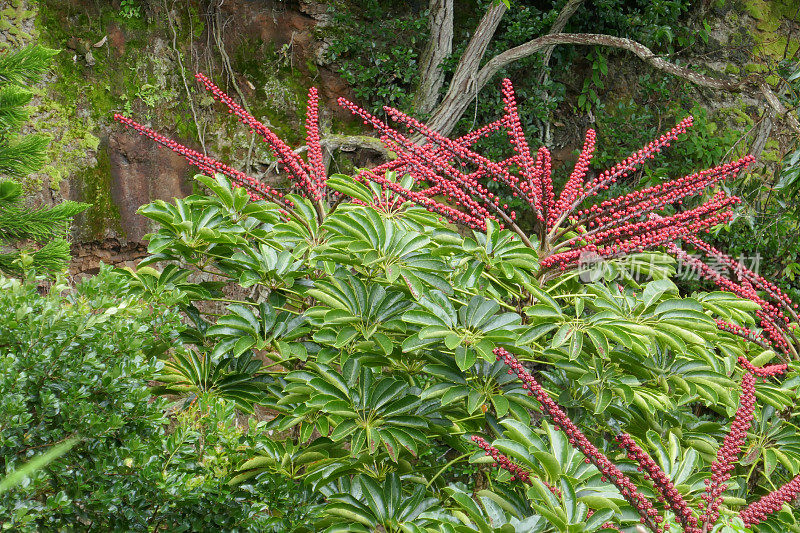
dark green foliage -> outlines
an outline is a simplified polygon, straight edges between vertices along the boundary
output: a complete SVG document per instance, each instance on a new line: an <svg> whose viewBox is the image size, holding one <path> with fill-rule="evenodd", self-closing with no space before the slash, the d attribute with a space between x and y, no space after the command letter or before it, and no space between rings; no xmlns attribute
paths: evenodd
<svg viewBox="0 0 800 533"><path fill-rule="evenodd" d="M31 92L23 87L38 82L50 66L50 58L58 52L35 44L19 50L10 52L0 53L0 175L19 177L29 174L39 169L45 163L45 150L49 141L49 137L37 134L21 136L16 132L29 116L25 107L31 99Z"/></svg>
<svg viewBox="0 0 800 533"><path fill-rule="evenodd" d="M334 40L327 49L327 58L339 66L339 72L352 88L359 102L365 102L374 113L383 116L383 106L390 106L404 110L410 110L413 99L413 89L418 80L419 65L418 60L428 32L427 17L406 11L407 4L387 8L374 0L365 0L348 9L334 11Z"/></svg>
<svg viewBox="0 0 800 533"><path fill-rule="evenodd" d="M60 531L64 530L141 531L160 529L172 531L284 531L310 512L303 488L273 481L269 476L254 484L231 487L226 483L243 446L253 447L266 431L254 423L245 431L234 423L233 404L201 396L192 406L172 405L151 396L148 384L161 365L156 358L175 343L180 320L173 311L111 296L122 289L104 273L79 287L74 295L39 295L34 285L0 278L0 459L5 475L63 441L79 439L72 449L0 496L0 522L14 531ZM269 516L278 501L297 504L283 516Z"/></svg>
<svg viewBox="0 0 800 533"><path fill-rule="evenodd" d="M44 272L57 272L64 269L70 258L69 245L67 240L69 225L74 216L88 208L88 204L67 201L50 208L28 208L23 205L21 185L10 181L0 181L0 272L12 275L21 275L27 270L34 269ZM21 250L6 251L12 244ZM33 248L28 243L38 245Z"/></svg>
<svg viewBox="0 0 800 533"><path fill-rule="evenodd" d="M73 217L87 208L88 204L66 202L49 209L32 209L25 206L20 185L12 181L2 179L3 175L18 178L39 170L46 160L46 148L50 141L49 136L34 134L22 136L16 133L28 119L28 110L25 106L31 101L32 93L22 85L38 82L49 67L50 59L58 51L34 45L17 51L0 54L0 272L9 275L22 275L26 270L35 269L46 272L56 272L64 269L69 260L69 244L66 239L69 225Z"/></svg>
<svg viewBox="0 0 800 533"><path fill-rule="evenodd" d="M50 141L49 137L36 134L31 134L20 138L11 137L7 142L0 143L0 174L16 177L22 177L38 170L46 161L46 149Z"/></svg>
<svg viewBox="0 0 800 533"><path fill-rule="evenodd" d="M50 58L56 54L59 50L54 50L38 45L32 45L19 50L0 54L0 85L12 84L17 85L26 85L38 82L49 68Z"/></svg>

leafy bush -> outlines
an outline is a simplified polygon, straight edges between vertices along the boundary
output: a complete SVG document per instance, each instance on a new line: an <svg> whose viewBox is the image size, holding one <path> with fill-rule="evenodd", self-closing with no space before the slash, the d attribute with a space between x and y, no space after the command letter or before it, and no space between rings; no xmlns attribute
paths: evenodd
<svg viewBox="0 0 800 533"><path fill-rule="evenodd" d="M162 364L156 358L175 342L180 321L173 311L114 296L122 288L104 271L99 277L79 286L76 293L59 297L61 287L42 297L34 285L0 278L0 414L0 456L5 474L13 471L43 451L74 438L79 440L70 451L28 476L19 486L1 494L0 519L5 529L20 531L46 531L85 529L130 531L151 529L186 530L282 530L293 522L301 522L307 506L287 507L288 517L271 517L267 512L277 502L292 498L305 502L304 492L266 479L260 484L230 488L226 479L240 456L239 446L255 447L266 431L254 422L250 428L240 429L235 423L233 403L200 398L192 407L175 404L166 412L166 402L152 398L148 384ZM259 502L251 494L258 490Z"/></svg>
<svg viewBox="0 0 800 533"><path fill-rule="evenodd" d="M386 105L411 110L415 85L418 81L419 66L418 61L428 30L427 17L415 13L399 12L404 9L386 9L373 0L358 3L357 9L340 7L334 10L331 29L333 39L326 51L326 58L338 65L338 71L352 88L359 101L367 102L376 113L382 113L382 107Z"/></svg>

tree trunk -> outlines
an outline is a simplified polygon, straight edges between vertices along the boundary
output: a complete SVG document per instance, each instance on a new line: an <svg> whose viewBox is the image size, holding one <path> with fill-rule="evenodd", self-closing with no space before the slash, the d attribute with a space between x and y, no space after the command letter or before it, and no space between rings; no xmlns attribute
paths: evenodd
<svg viewBox="0 0 800 533"><path fill-rule="evenodd" d="M505 51L492 58L482 68L476 70L481 57L470 57L463 69L458 65L462 72L460 79L455 77L445 97L434 113L430 123L431 128L444 135L448 135L477 94L501 69L518 60L556 45L563 44L590 46L602 46L627 50L655 68L689 81L699 86L729 91L740 91L744 82L727 78L715 78L701 74L689 68L671 63L658 56L642 44L629 39L600 34L547 34ZM770 106L781 114L785 114L790 125L794 128L797 121L777 100L773 92L762 85L761 90ZM480 36L486 40L482 49L484 53L488 40L485 33ZM470 44L479 37L477 31Z"/></svg>
<svg viewBox="0 0 800 533"><path fill-rule="evenodd" d="M420 82L414 100L414 109L417 114L428 114L435 108L441 88L444 82L444 73L441 69L442 62L452 51L453 27L453 0L429 0L429 20L430 38L420 61Z"/></svg>
<svg viewBox="0 0 800 533"><path fill-rule="evenodd" d="M430 128L444 135L449 135L464 112L469 103L476 97L482 85L476 83L477 73L489 43L493 36L501 19L507 8L502 2L498 2L489 9L479 23L458 65L443 101L436 109L428 122Z"/></svg>
<svg viewBox="0 0 800 533"><path fill-rule="evenodd" d="M567 4L564 7L559 14L556 20L548 33L551 34L557 34L562 32L570 18L572 17L584 1L585 0L568 0ZM547 78L547 69L553 51L556 46L551 46L545 49L542 61L544 69L540 77L540 83L544 83Z"/></svg>
<svg viewBox="0 0 800 533"><path fill-rule="evenodd" d="M754 97L761 96L768 106L800 136L800 120L782 104L772 89L762 81L745 78L740 80L729 77L713 77L702 74L688 67L672 63L658 56L645 46L630 39L601 34L574 34L558 33L581 4L581 0L569 0L554 24L551 33L534 39L496 55L481 67L481 63L491 40L506 9L502 2L494 3L481 20L458 65L446 94L429 119L428 126L442 135L448 136L478 93L501 69L516 61L541 51L550 51L555 45L566 44L586 46L600 46L626 50L633 53L646 63L659 70L689 81L698 86L731 92L742 91L747 87Z"/></svg>

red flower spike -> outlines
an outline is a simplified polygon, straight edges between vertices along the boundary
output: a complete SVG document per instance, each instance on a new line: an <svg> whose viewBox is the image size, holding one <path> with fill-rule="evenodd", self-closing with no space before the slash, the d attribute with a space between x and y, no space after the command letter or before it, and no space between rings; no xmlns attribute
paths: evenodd
<svg viewBox="0 0 800 533"><path fill-rule="evenodd" d="M575 239L563 243L552 249L552 254L541 260L540 264L545 267L557 267L562 270L577 267L583 253L591 252L603 258L617 257L659 246L666 245L677 239L688 237L729 220L731 216L730 206L739 202L738 197L728 197L720 192L709 201L691 210L681 212L669 217L661 217L653 215L646 221L625 224L619 227L593 230L582 235L580 247ZM559 248L571 245L571 250L557 253Z"/></svg>
<svg viewBox="0 0 800 533"><path fill-rule="evenodd" d="M309 91L308 96L308 100L306 122L306 128L307 136L306 143L308 151L308 163L313 179L315 188L319 191L323 191L325 188L327 175L323 160L322 148L320 142L318 107L318 90L313 86Z"/></svg>
<svg viewBox="0 0 800 533"><path fill-rule="evenodd" d="M497 467L504 469L511 473L513 477L525 483L530 484L530 473L512 461L498 450L489 444L486 440L479 436L472 436L471 440L479 447L486 451L486 455L491 456L495 461ZM560 491L545 483L549 490L559 497L561 496Z"/></svg>
<svg viewBox="0 0 800 533"><path fill-rule="evenodd" d="M281 139L262 123L252 116L218 87L204 74L199 73L195 76L216 99L224 103L229 108L230 112L238 117L241 122L249 126L251 130L259 134L275 153L279 161L287 170L290 176L301 188L310 199L317 201L322 200L322 191L318 189L312 176L313 173L301 157L297 154Z"/></svg>
<svg viewBox="0 0 800 533"><path fill-rule="evenodd" d="M545 215L554 209L554 197L552 179L551 165L552 161L550 151L545 147L541 147L537 154L537 176L539 187L539 193L542 199L542 210Z"/></svg>
<svg viewBox="0 0 800 533"><path fill-rule="evenodd" d="M764 496L756 502L750 504L744 509L740 511L739 516L744 523L745 527L750 527L758 524L764 521L772 514L780 510L784 504L794 501L800 493L800 474L778 489Z"/></svg>
<svg viewBox="0 0 800 533"><path fill-rule="evenodd" d="M705 510L701 517L702 524L714 525L719 516L719 507L722 493L727 488L726 481L732 477L730 473L741 452L741 448L744 442L752 421L755 404L755 377L747 371L742 378L739 406L730 429L717 453L716 459L711 466L712 477L707 482L706 492L703 498L706 503Z"/></svg>
<svg viewBox="0 0 800 533"><path fill-rule="evenodd" d="M626 450L628 458L636 462L649 478L661 497L668 504L667 508L672 510L683 527L684 533L701 533L701 529L697 527L697 519L692 513L689 507L668 476L643 449L639 447L629 434L621 434L616 437L620 447Z"/></svg>
<svg viewBox="0 0 800 533"><path fill-rule="evenodd" d="M516 358L503 348L499 347L492 350L498 360L502 360L509 367L511 372L515 373L532 396L540 403L542 412L566 435L570 443L584 455L589 463L593 464L600 472L606 478L617 487L622 495L639 513L641 522L645 524L653 531L660 530L659 525L663 519L650 501L638 491L634 483L617 468L610 460L591 443L572 421L550 397L544 389Z"/></svg>
<svg viewBox="0 0 800 533"><path fill-rule="evenodd" d="M637 169L639 165L656 153L660 152L663 147L668 147L671 141L677 139L677 137L685 132L693 123L693 117L688 116L680 122L668 132L638 151L632 154L625 160L619 163L611 169L605 171L596 178L585 185L582 192L577 201L579 202L600 190L608 189L609 185L615 182L619 177L623 177Z"/></svg>
<svg viewBox="0 0 800 533"><path fill-rule="evenodd" d="M771 365L763 367L756 367L750 363L745 357L739 357L738 361L742 367L756 376L763 377L773 377L785 373L788 369L788 364L783 364Z"/></svg>
<svg viewBox="0 0 800 533"><path fill-rule="evenodd" d="M773 347L784 354L796 355L790 339L796 343L797 340L791 326L792 320L798 321L794 305L790 298L774 284L756 274L725 254L692 235L688 235L682 239L701 252L715 264L728 267L739 281L736 281L722 274L697 257L691 255L673 243L667 243L667 250L683 263L690 266L703 278L714 282L722 290L731 292L741 298L750 300L762 307L755 314L760 320L760 325L766 335L751 335L737 327L731 327L726 324L720 326L727 331L745 338L765 347ZM764 297L759 294L756 289L762 290Z"/></svg>
<svg viewBox="0 0 800 533"><path fill-rule="evenodd" d="M115 114L114 119L127 127L134 129L141 135L147 137L181 155L191 164L198 167L202 171L211 175L218 173L225 175L232 180L232 185L245 187L253 200L270 199L282 205L292 205L287 200L283 199L283 194L240 171L232 168L214 159L189 148L150 129L130 119L119 114Z"/></svg>
<svg viewBox="0 0 800 533"><path fill-rule="evenodd" d="M586 134L584 145L573 171L568 180L554 209L548 213L548 224L547 229L550 230L557 225L559 219L570 212L569 208L574 203L578 196L582 191L583 185L583 181L589 169L590 164L595 147L596 139L596 134L593 129L589 129Z"/></svg>
<svg viewBox="0 0 800 533"><path fill-rule="evenodd" d="M510 140L517 155L514 159L521 169L521 176L524 181L519 181L519 188L523 197L533 207L537 217L541 220L541 209L536 176L536 162L531 156L530 150L523 132L517 109L513 87L509 79L504 79L502 85L505 107L505 113L504 121Z"/></svg>

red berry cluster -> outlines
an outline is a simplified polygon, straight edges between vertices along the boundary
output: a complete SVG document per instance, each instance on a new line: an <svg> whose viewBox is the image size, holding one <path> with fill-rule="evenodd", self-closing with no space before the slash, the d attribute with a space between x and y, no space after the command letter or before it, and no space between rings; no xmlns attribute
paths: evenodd
<svg viewBox="0 0 800 533"><path fill-rule="evenodd" d="M703 523L713 525L719 516L719 506L721 502L721 496L727 487L726 481L731 477L730 473L737 461L752 421L755 404L755 377L746 371L742 378L739 405L730 429L717 453L716 459L711 466L712 477L706 479L706 491L702 498L706 502L700 504L701 509L705 507L705 512L700 516Z"/></svg>
<svg viewBox="0 0 800 533"><path fill-rule="evenodd" d="M740 337L760 345L766 348L771 348L771 342L765 337L759 333L742 326L728 322L722 319L716 319L716 324L719 329Z"/></svg>
<svg viewBox="0 0 800 533"><path fill-rule="evenodd" d="M752 503L740 512L739 515L747 528L765 521L772 513L780 510L784 504L792 502L797 498L800 493L800 474L778 489L764 496L756 502Z"/></svg>
<svg viewBox="0 0 800 533"><path fill-rule="evenodd" d="M742 367L754 375L765 378L785 373L788 368L788 364L783 364L771 365L763 367L756 367L745 358L743 357L739 357L738 361Z"/></svg>
<svg viewBox="0 0 800 533"><path fill-rule="evenodd" d="M512 474L511 481L518 479L525 483L530 483L530 474L520 466L516 464L496 448L490 445L486 440L479 436L472 436L471 440L476 443L476 445L485 450L487 456L491 456L495 460L494 467L498 467L506 470ZM554 489L548 486L551 491L560 497L560 494L556 494Z"/></svg>
<svg viewBox="0 0 800 533"><path fill-rule="evenodd" d="M683 263L694 268L700 276L715 283L723 290L728 291L742 298L751 300L762 307L755 313L759 320L759 324L766 334L759 337L745 336L749 340L758 343L769 340L769 347L774 346L783 353L796 357L795 346L798 340L794 332L794 323L800 322L796 310L798 306L773 283L757 274L729 256L692 235L687 235L683 240L702 253L708 261L727 267L736 279L724 275L711 267L704 260L691 255L673 243L667 243L667 250ZM740 331L734 328L725 330L741 336Z"/></svg>
<svg viewBox="0 0 800 533"><path fill-rule="evenodd" d="M738 197L729 197L720 191L710 200L693 209L681 212L671 216L663 217L651 213L647 220L639 222L627 221L623 224L599 227L584 233L578 238L573 238L553 248L551 254L539 262L544 267L557 267L563 270L577 266L580 262L581 256L588 253L595 254L601 258L615 258L655 247L669 244L678 239L692 236L700 231L708 231L711 227L729 220L731 216L730 206L739 202ZM568 251L558 252L563 247L569 247Z"/></svg>
<svg viewBox="0 0 800 533"><path fill-rule="evenodd" d="M248 126L252 132L258 133L270 147L287 170L290 177L295 180L308 197L316 201L322 200L322 190L318 189L312 176L314 173L302 158L297 154L282 140L273 132L249 113L203 74L198 72L195 77L200 82L211 92L214 98L225 104L229 109L229 113L235 115L240 122ZM311 119L315 118L317 101L310 92L309 97L309 106L315 109L309 113ZM306 142L319 145L319 138L317 134L316 141L310 138ZM317 130L315 125L309 133ZM311 148L314 152L320 148Z"/></svg>
<svg viewBox="0 0 800 533"><path fill-rule="evenodd" d="M305 123L307 136L306 142L308 153L308 165L314 184L316 191L321 195L325 189L327 173L324 165L319 128L318 101L319 102L318 92L316 87L309 88L306 121Z"/></svg>
<svg viewBox="0 0 800 533"><path fill-rule="evenodd" d="M698 522L682 496L677 490L669 477L641 447L634 441L630 435L622 433L616 437L620 447L624 449L628 457L639 465L638 470L644 472L645 479L650 479L659 495L658 500L664 503L665 509L672 510L681 524L685 533L700 533L701 529L697 527ZM665 529L669 527L665 523Z"/></svg>
<svg viewBox="0 0 800 533"><path fill-rule="evenodd" d="M494 350L497 360L502 360L519 378L522 382L522 387L528 391L528 395L533 396L539 401L543 413L548 416L555 426L565 433L570 444L581 452L586 458L586 462L594 465L601 473L604 479L609 481L617 487L622 495L639 513L641 522L645 524L653 531L661 532L662 528L657 525L663 522L663 518L646 497L639 493L634 483L617 468L610 460L591 443L572 421L550 397L544 389L516 358L503 348L499 347Z"/></svg>

